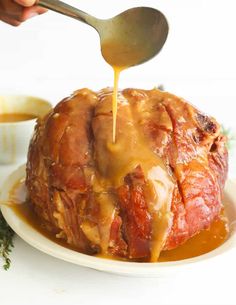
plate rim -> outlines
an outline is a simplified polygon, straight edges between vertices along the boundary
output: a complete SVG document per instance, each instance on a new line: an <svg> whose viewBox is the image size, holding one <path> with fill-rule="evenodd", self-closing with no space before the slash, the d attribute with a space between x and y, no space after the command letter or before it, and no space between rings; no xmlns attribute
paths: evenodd
<svg viewBox="0 0 236 305"><path fill-rule="evenodd" d="M195 257L177 261L163 262L157 262L153 263L147 262L145 263L114 260L110 259L87 255L67 248L54 242L42 234L17 216L13 209L6 205L1 204L0 208L4 217L10 226L15 232L15 233L31 246L42 252L61 260L81 266L111 273L133 276L159 276L164 271L172 271L174 269L189 265L189 264L198 263L217 256L226 252L235 246L236 246L236 233L231 235L224 243L215 249L207 253ZM20 179L25 178L25 173L26 165L23 164L11 173L5 180L2 186L2 192L0 195L0 202L6 201L8 197L9 191L14 184ZM228 179L226 183L225 190L226 194L230 197L236 210L236 199L233 198L232 193L233 189L236 189L236 183L232 180ZM20 230L20 229L23 225L24 230ZM14 223L14 218L18 220Z"/></svg>

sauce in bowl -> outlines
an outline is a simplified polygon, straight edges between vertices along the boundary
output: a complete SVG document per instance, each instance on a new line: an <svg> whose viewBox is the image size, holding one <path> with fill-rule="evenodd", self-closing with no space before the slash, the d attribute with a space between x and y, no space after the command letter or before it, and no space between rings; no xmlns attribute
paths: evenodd
<svg viewBox="0 0 236 305"><path fill-rule="evenodd" d="M38 117L32 114L24 113L2 113L4 114L0 114L0 123L8 123L24 121L35 119Z"/></svg>

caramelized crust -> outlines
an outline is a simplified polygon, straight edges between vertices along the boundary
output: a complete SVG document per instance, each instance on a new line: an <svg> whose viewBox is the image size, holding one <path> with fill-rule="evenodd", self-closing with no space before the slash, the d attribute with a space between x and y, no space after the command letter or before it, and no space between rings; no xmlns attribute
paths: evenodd
<svg viewBox="0 0 236 305"><path fill-rule="evenodd" d="M60 238L64 239L83 253L108 255L141 261L157 261L161 250L175 248L210 225L220 215L222 192L226 178L228 157L225 138L220 132L220 126L214 119L203 114L182 99L168 93L157 90L149 90L127 89L118 93L117 140L116 144L112 144L112 90L104 89L97 93L87 89L81 89L62 101L42 120L38 121L30 146L28 155L26 183L30 199L37 214L45 225Z"/></svg>

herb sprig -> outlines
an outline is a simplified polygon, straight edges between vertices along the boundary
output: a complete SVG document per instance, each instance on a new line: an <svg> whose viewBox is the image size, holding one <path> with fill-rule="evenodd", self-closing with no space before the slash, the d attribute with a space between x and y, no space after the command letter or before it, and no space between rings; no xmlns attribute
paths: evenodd
<svg viewBox="0 0 236 305"><path fill-rule="evenodd" d="M10 266L11 262L10 258L9 257L11 251L14 246L13 243L14 232L7 223L4 218L0 210L0 257L3 259L4 263L3 268L6 270L8 270Z"/></svg>
<svg viewBox="0 0 236 305"><path fill-rule="evenodd" d="M226 137L227 135L227 148L230 150L232 150L234 147L236 143L236 134L232 132L233 131L229 128L225 128L227 127L222 126L222 132Z"/></svg>

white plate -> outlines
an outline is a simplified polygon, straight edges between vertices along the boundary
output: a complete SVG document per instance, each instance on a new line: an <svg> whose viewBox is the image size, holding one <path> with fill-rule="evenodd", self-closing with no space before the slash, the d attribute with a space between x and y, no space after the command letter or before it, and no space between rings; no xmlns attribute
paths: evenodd
<svg viewBox="0 0 236 305"><path fill-rule="evenodd" d="M12 228L21 238L34 247L50 255L63 260L69 262L82 266L92 268L101 271L125 275L134 276L165 277L165 276L173 273L178 268L182 268L191 263L199 263L207 259L212 258L224 253L236 245L236 200L235 195L236 187L236 183L230 180L226 182L225 193L225 207L227 215L229 219L230 229L230 233L229 237L225 243L216 249L206 254L189 259L173 262L149 263L141 263L117 261L108 259L99 258L79 253L59 245L47 238L25 222L15 214L14 210L9 207L2 205L1 209L4 216L7 221ZM8 201L9 192L15 184L20 179L25 177L25 165L20 167L10 175L3 186L0 201Z"/></svg>

